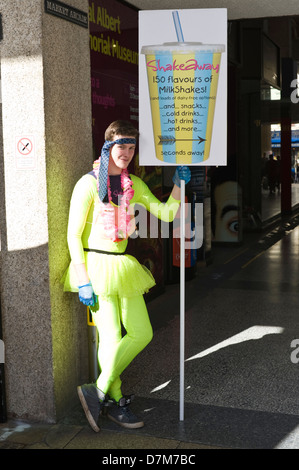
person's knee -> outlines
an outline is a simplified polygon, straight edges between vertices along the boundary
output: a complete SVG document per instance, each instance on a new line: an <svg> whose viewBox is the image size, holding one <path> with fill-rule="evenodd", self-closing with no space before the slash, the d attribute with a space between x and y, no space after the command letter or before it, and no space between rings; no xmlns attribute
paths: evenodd
<svg viewBox="0 0 299 470"><path fill-rule="evenodd" d="M152 341L153 337L153 330L151 326L148 328L147 329L145 333L144 338L145 345L149 344Z"/></svg>
<svg viewBox="0 0 299 470"><path fill-rule="evenodd" d="M152 341L153 337L153 330L151 326L149 326L143 333L143 347L145 347Z"/></svg>
<svg viewBox="0 0 299 470"><path fill-rule="evenodd" d="M153 331L151 326L148 326L145 330L145 328L137 334L135 336L135 342L138 343L139 349L140 351L144 349L151 341L153 337Z"/></svg>

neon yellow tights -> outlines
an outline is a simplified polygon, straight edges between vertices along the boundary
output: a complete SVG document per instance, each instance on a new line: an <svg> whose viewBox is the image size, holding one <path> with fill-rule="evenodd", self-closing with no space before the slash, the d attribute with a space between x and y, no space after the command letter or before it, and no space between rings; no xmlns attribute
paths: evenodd
<svg viewBox="0 0 299 470"><path fill-rule="evenodd" d="M120 298L117 296L110 296L106 298L99 298L100 309L93 313L93 319L99 334L99 341L98 356L101 372L97 380L97 387L112 398L118 401L122 396L120 375L137 355L151 341L153 334L147 310L143 296L139 296L130 298ZM123 325L126 334L122 337L122 331L121 324Z"/></svg>

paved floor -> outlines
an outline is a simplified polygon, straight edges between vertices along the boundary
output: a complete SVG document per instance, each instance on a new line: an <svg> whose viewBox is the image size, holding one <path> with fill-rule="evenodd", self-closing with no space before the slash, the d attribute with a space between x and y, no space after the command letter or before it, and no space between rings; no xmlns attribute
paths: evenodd
<svg viewBox="0 0 299 470"><path fill-rule="evenodd" d="M265 235L250 234L240 247L214 247L214 263L206 267L199 266L196 277L186 283L185 413L183 422L179 420L179 285L168 286L165 293L147 304L155 332L154 339L123 374L124 393L136 393L134 409L145 421L145 427L138 430L124 430L105 418L101 420L101 433L95 434L88 426L80 406L76 403L72 413L56 425L37 424L12 421L0 425L0 448L69 449L162 449L179 452L200 449L299 449L299 332L298 323L299 287L299 233L298 218L294 217Z"/></svg>
<svg viewBox="0 0 299 470"><path fill-rule="evenodd" d="M281 191L277 191L277 189L275 193L270 194L268 190L261 189L261 194L262 197L261 202L261 217L262 221L266 221L272 217L278 215L281 211ZM299 202L299 183L292 183L291 194L292 207L296 206Z"/></svg>
<svg viewBox="0 0 299 470"><path fill-rule="evenodd" d="M299 226L294 228L287 224L278 235L278 228L246 248L242 247L229 258L220 260L186 284L186 342L185 391L186 411L183 429L175 420L178 416L179 364L178 336L179 332L178 301L176 287L172 287L163 298L155 299L150 307L151 312L163 311L163 306L176 311L176 315L159 328L152 343L127 371L124 377L132 384L136 393L151 409L147 415L155 435L176 438L181 437L189 442L236 448L299 448L299 348L296 359L296 349L290 345L299 337L298 320L299 290L298 272ZM173 421L167 419L170 414ZM173 406L172 412L167 410Z"/></svg>

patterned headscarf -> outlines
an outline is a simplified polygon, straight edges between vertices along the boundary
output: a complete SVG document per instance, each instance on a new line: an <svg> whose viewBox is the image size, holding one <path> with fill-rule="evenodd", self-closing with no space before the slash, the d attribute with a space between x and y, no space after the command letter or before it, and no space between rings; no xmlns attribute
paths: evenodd
<svg viewBox="0 0 299 470"><path fill-rule="evenodd" d="M99 197L102 203L107 193L108 168L109 163L110 149L114 144L136 144L136 138L122 138L112 141L106 140L102 148L101 155L101 161L99 171Z"/></svg>

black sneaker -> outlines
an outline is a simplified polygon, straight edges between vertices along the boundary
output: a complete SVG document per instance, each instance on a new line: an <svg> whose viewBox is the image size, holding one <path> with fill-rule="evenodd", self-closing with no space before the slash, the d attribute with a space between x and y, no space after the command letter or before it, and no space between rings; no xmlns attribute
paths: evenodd
<svg viewBox="0 0 299 470"><path fill-rule="evenodd" d="M100 430L97 423L105 398L105 395L97 388L95 384L84 384L86 385L78 386L77 389L78 395L83 408L87 419L90 425L95 432L99 432Z"/></svg>
<svg viewBox="0 0 299 470"><path fill-rule="evenodd" d="M132 412L129 407L133 397L122 397L118 402L111 400L113 402L113 406L108 408L107 416L113 421L121 426L125 428L140 428L144 426L144 422L139 420Z"/></svg>

